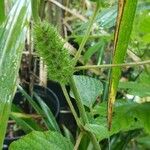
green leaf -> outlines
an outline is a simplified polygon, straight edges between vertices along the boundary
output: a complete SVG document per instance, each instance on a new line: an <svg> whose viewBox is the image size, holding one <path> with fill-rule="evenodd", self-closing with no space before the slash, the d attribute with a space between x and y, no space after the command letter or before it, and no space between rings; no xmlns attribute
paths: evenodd
<svg viewBox="0 0 150 150"><path fill-rule="evenodd" d="M65 125L62 125L63 130L64 132L64 136L68 139L74 144L75 144L75 142L74 138L72 134L69 130Z"/></svg>
<svg viewBox="0 0 150 150"><path fill-rule="evenodd" d="M83 58L84 58L85 63L87 63L87 62L94 53L96 53L100 48L101 50L101 48L103 44L103 42L99 42L95 44L95 45L90 47L85 53Z"/></svg>
<svg viewBox="0 0 150 150"><path fill-rule="evenodd" d="M115 4L115 6L108 8L102 10L99 14L96 19L96 21L100 27L108 29L109 28L113 27L115 24L116 19L117 15L117 7Z"/></svg>
<svg viewBox="0 0 150 150"><path fill-rule="evenodd" d="M36 21L36 23L40 21L39 12L39 8L40 0L31 0L32 6L32 16L35 23Z"/></svg>
<svg viewBox="0 0 150 150"><path fill-rule="evenodd" d="M5 18L5 3L4 5L5 1L3 0L1 0L0 3L0 25L4 22Z"/></svg>
<svg viewBox="0 0 150 150"><path fill-rule="evenodd" d="M104 110L104 108L102 107L106 106L106 103L103 103L98 106L98 104L94 109L94 111L93 111L95 115L99 115L99 117L95 118L96 119L89 124L86 124L85 128L88 130L89 130L95 134L99 140L101 140L105 138L108 138L108 134L110 136L119 132L123 132L141 128L145 129L146 132L150 133L150 121L149 117L150 111L150 103L145 103L141 104L130 102L118 101L120 102L116 102L116 103L113 116L112 128L111 128L110 132L108 131L107 126L106 114L107 110L105 112L105 116L103 112ZM102 105L104 106L101 106Z"/></svg>
<svg viewBox="0 0 150 150"><path fill-rule="evenodd" d="M10 117L11 119L15 120L16 124L20 126L22 130L26 133L28 133L35 130L40 131L44 130L41 128L43 127L41 127L36 123L38 122L33 119L32 118L32 117L26 114L17 112L11 112Z"/></svg>
<svg viewBox="0 0 150 150"><path fill-rule="evenodd" d="M106 138L110 137L109 136L109 133L107 127L103 126L104 125L94 124L86 124L85 127L86 130L91 132L94 133L99 140Z"/></svg>
<svg viewBox="0 0 150 150"><path fill-rule="evenodd" d="M0 106L0 150L2 147L4 138L8 119L11 108L12 99L14 94L16 90L16 82L17 80L21 57L23 48L24 48L24 43L26 36L29 19L30 18L31 12L30 0L17 0L14 5L10 13L1 27L0 38Z"/></svg>
<svg viewBox="0 0 150 150"><path fill-rule="evenodd" d="M16 141L11 144L9 149L12 150L43 150L41 149L48 150L73 150L73 146L69 140L64 137L60 134L56 132L46 131L48 132L43 132L33 131L33 132L29 134L17 141Z"/></svg>
<svg viewBox="0 0 150 150"><path fill-rule="evenodd" d="M126 89L128 94L129 94L142 97L150 96L150 78L149 74L148 74L145 72L143 72L139 77L137 81L133 82L120 82L119 84L119 88L122 89Z"/></svg>
<svg viewBox="0 0 150 150"><path fill-rule="evenodd" d="M79 93L81 99L83 104L88 107L92 107L92 106L95 102L97 97L101 95L103 91L103 87L102 83L98 80L94 78L86 76L80 75L76 76L78 75L74 75L73 78ZM74 97L72 93L71 92L71 96Z"/></svg>
<svg viewBox="0 0 150 150"><path fill-rule="evenodd" d="M115 35L114 44L114 48L113 55L112 64L116 64L123 63L125 58L131 33L134 19L137 5L137 0L131 1L132 0L127 0L125 1L119 1L118 10L118 17L116 30ZM121 75L121 68L119 67L115 67L111 69L111 74L109 88L109 93L108 111L108 120L109 128L111 128L112 117L113 105L115 102L116 95L119 82Z"/></svg>
<svg viewBox="0 0 150 150"><path fill-rule="evenodd" d="M139 83L133 82L120 82L119 84L119 88L122 89L127 89L127 93L133 95L142 97L149 96L150 96L150 84Z"/></svg>
<svg viewBox="0 0 150 150"><path fill-rule="evenodd" d="M60 131L58 126L55 120L55 119L47 105L43 102L43 100L36 95L36 98L38 98L37 100L39 104L39 105L30 97L22 87L18 85L18 90L25 96L28 101L39 115L41 115L45 124L49 130Z"/></svg>
<svg viewBox="0 0 150 150"><path fill-rule="evenodd" d="M34 130L39 131L43 131L43 129L38 123L37 125L37 121L35 121L32 117L27 114L24 113L20 107L15 105L16 104L12 104L11 108L11 112L10 117L11 119L15 120L16 124L20 126L22 130L26 133L28 133Z"/></svg>
<svg viewBox="0 0 150 150"><path fill-rule="evenodd" d="M149 11L147 11L140 13L136 18L134 24L132 34L132 40L135 41L139 42L139 45L140 47L137 48L141 49L141 44L142 45L147 44L149 44L150 40L150 27L149 29L150 20Z"/></svg>
<svg viewBox="0 0 150 150"><path fill-rule="evenodd" d="M141 145L143 149L149 149L150 147L150 135L145 136L141 137L140 137L136 139L136 142L140 145Z"/></svg>
<svg viewBox="0 0 150 150"><path fill-rule="evenodd" d="M49 124L46 125L50 126L48 127L54 130L55 131L61 132L60 131L60 130L55 118L50 109L42 99L34 92L35 93L33 93L38 102L38 103L40 106L44 114L47 119Z"/></svg>

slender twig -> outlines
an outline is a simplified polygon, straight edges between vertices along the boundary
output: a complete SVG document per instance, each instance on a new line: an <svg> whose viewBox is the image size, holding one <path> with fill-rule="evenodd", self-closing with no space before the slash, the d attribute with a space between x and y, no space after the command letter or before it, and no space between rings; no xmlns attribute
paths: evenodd
<svg viewBox="0 0 150 150"><path fill-rule="evenodd" d="M16 112L11 112L10 116L11 115L14 115L18 117L19 118L28 118L41 119L43 117L41 115L33 114L28 114Z"/></svg>
<svg viewBox="0 0 150 150"><path fill-rule="evenodd" d="M74 150L78 150L79 145L84 134L84 132L80 132L80 133L76 141L76 143L74 147Z"/></svg>
<svg viewBox="0 0 150 150"><path fill-rule="evenodd" d="M87 30L84 37L83 38L83 39L77 52L74 59L75 63L76 64L80 57L82 51L85 45L87 40L89 37L93 24L98 12L99 12L100 7L99 6L99 1L96 6L95 10L92 17L91 18L88 25Z"/></svg>
<svg viewBox="0 0 150 150"><path fill-rule="evenodd" d="M109 64L97 65L93 65L81 66L74 68L77 70L81 70L94 69L105 68L120 67L133 66L137 66L150 64L150 60L145 60L147 61L135 62L130 63L116 64Z"/></svg>
<svg viewBox="0 0 150 150"><path fill-rule="evenodd" d="M67 7L66 7L55 0L49 0L47 1L51 2L59 7L64 10L68 12L74 16L85 22L88 20L82 15L77 12L71 10Z"/></svg>
<svg viewBox="0 0 150 150"><path fill-rule="evenodd" d="M89 37L87 38L92 39L96 39L102 37L110 37L112 36L107 33L103 33L101 34L97 34L89 35ZM68 39L71 38L81 38L81 39L85 36L83 35L72 35L67 37Z"/></svg>
<svg viewBox="0 0 150 150"><path fill-rule="evenodd" d="M79 119L77 114L74 108L69 96L67 91L65 85L61 85L61 87L67 102L74 117L78 126L80 127L81 125L80 119Z"/></svg>

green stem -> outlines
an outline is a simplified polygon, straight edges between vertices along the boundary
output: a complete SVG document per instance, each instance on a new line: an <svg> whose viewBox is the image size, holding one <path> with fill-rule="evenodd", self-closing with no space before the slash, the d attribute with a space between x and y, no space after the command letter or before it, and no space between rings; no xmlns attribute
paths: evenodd
<svg viewBox="0 0 150 150"><path fill-rule="evenodd" d="M73 78L72 76L70 79L70 86L72 90L75 97L76 101L80 114L80 116L84 124L84 125L89 123L85 110L84 106L83 105L79 94ZM85 130L90 137L92 142L95 149L96 150L100 150L101 149L99 143L98 143L94 134L88 131L88 132Z"/></svg>
<svg viewBox="0 0 150 150"><path fill-rule="evenodd" d="M74 147L74 150L78 150L79 145L84 134L84 132L80 132L80 133L76 141L76 143Z"/></svg>
<svg viewBox="0 0 150 150"><path fill-rule="evenodd" d="M75 97L76 101L80 114L80 116L84 124L88 123L88 119L83 105L79 94L77 90L77 88L74 81L73 77L71 77L70 80L70 86L72 90Z"/></svg>
<svg viewBox="0 0 150 150"><path fill-rule="evenodd" d="M61 85L61 87L67 102L69 106L74 117L79 128L81 127L81 123L79 118L78 117L76 112L72 104L67 91L65 85Z"/></svg>
<svg viewBox="0 0 150 150"><path fill-rule="evenodd" d="M88 132L88 134L93 144L94 148L94 150L101 150L101 148L98 142L97 141L97 140L94 134L90 132Z"/></svg>
<svg viewBox="0 0 150 150"><path fill-rule="evenodd" d="M96 65L92 65L80 66L75 68L76 70L80 70L95 69L105 68L120 67L133 66L137 66L150 64L150 60L145 60L147 61L135 62L129 63L115 64L110 64Z"/></svg>
<svg viewBox="0 0 150 150"><path fill-rule="evenodd" d="M99 10L100 6L98 5L100 5L98 1L96 7L96 8L92 17L91 18L89 22L89 24L87 28L87 30L84 37L83 38L83 39L77 52L74 59L75 63L76 64L80 57L81 53L83 49L90 34L93 24L98 12L99 12Z"/></svg>

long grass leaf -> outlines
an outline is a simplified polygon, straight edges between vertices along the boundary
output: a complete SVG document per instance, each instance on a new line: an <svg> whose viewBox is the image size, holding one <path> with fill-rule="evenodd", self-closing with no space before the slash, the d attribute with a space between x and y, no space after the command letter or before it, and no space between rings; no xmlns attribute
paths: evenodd
<svg viewBox="0 0 150 150"><path fill-rule="evenodd" d="M133 22L137 5L137 0L119 0L118 8L118 15L117 26L115 36L114 50L112 63L115 64L123 63L127 50L129 40L132 29ZM115 101L116 94L119 81L121 74L121 68L117 67L119 68L112 68L110 84L109 100L108 105L108 124L109 128L111 127L112 117L113 105Z"/></svg>
<svg viewBox="0 0 150 150"><path fill-rule="evenodd" d="M59 131L60 133L60 130L55 118L51 111L44 101L34 92L35 93L33 93L35 97L43 111L45 115L45 116L47 119L49 123L48 125L51 127L49 128L51 128L55 131Z"/></svg>
<svg viewBox="0 0 150 150"><path fill-rule="evenodd" d="M22 87L18 85L18 90L25 96L28 101L39 115L41 115L46 126L49 130L60 131L58 126L56 122L57 121L53 121L55 120L50 118L52 115L51 113L50 115L50 110L48 110L47 105L43 102L39 102L39 98L36 94L36 99L37 99L40 105L37 104L26 92ZM42 101L41 99L40 101Z"/></svg>
<svg viewBox="0 0 150 150"><path fill-rule="evenodd" d="M4 22L5 18L5 7L4 0L0 0L0 25Z"/></svg>
<svg viewBox="0 0 150 150"><path fill-rule="evenodd" d="M24 47L24 43L26 35L27 28L28 22L31 12L30 0L17 0L9 14L4 23L1 27L3 31L3 32L0 33L0 149L2 148L6 130L7 124L8 119L11 108L11 105L14 94L16 90L16 83L18 75L18 71L19 69L22 51Z"/></svg>

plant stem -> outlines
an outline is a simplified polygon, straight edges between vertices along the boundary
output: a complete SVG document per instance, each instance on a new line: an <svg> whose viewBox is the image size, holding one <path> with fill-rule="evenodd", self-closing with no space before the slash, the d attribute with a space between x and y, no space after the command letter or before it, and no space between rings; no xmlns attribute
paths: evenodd
<svg viewBox="0 0 150 150"><path fill-rule="evenodd" d="M77 88L74 81L73 77L71 77L70 80L70 86L72 90L75 97L76 101L80 114L80 116L84 124L88 123L88 119L83 105L79 94L77 90Z"/></svg>
<svg viewBox="0 0 150 150"><path fill-rule="evenodd" d="M77 114L74 108L70 99L67 91L65 85L61 85L61 87L67 102L74 117L79 128L81 127L81 124L80 119L79 119Z"/></svg>
<svg viewBox="0 0 150 150"><path fill-rule="evenodd" d="M97 141L97 140L94 134L90 132L88 132L90 138L93 144L94 148L94 150L101 150L101 148L98 142Z"/></svg>
<svg viewBox="0 0 150 150"><path fill-rule="evenodd" d="M80 132L80 133L77 139L76 143L74 147L74 150L78 150L79 145L84 134L84 132Z"/></svg>
<svg viewBox="0 0 150 150"><path fill-rule="evenodd" d="M111 64L97 65L91 65L81 66L74 68L77 70L83 70L92 69L107 68L118 67L133 66L137 66L150 64L150 60L145 60L147 61L135 62L129 63L115 64Z"/></svg>
<svg viewBox="0 0 150 150"><path fill-rule="evenodd" d="M76 64L80 57L81 53L83 49L90 34L91 30L92 27L95 19L97 15L97 14L99 11L100 6L98 5L100 5L98 1L96 7L96 8L94 12L92 17L91 18L89 22L89 24L87 28L87 30L84 37L83 38L83 39L77 52L74 59L75 63Z"/></svg>
<svg viewBox="0 0 150 150"><path fill-rule="evenodd" d="M89 123L85 110L84 106L83 105L79 94L73 78L72 76L70 79L70 86L72 90L75 97L76 101L80 114L80 116L84 124L84 125ZM94 147L95 147L95 150L100 150L101 149L99 143L98 143L94 134L88 131L88 132L85 130L90 137Z"/></svg>

